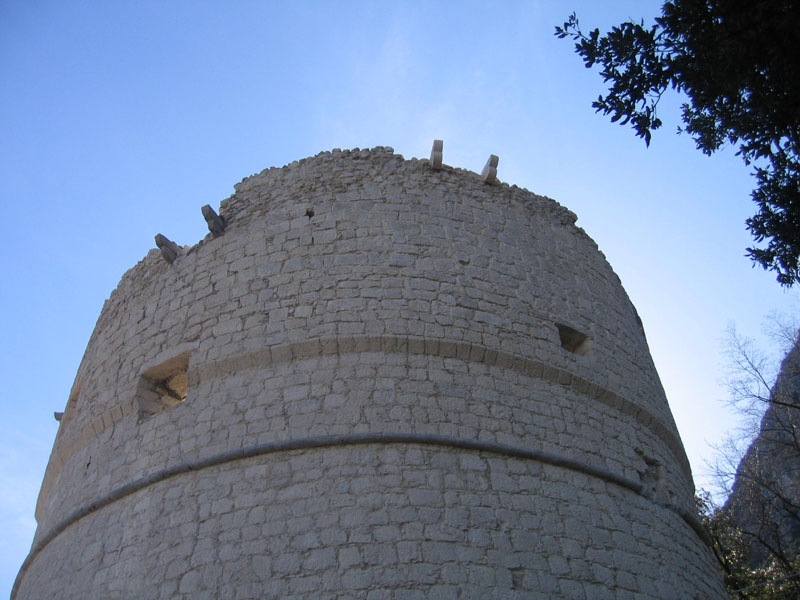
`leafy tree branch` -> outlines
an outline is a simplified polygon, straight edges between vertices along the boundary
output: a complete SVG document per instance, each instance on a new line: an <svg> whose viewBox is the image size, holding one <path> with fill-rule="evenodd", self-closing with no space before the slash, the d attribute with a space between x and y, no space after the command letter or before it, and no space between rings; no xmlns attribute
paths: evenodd
<svg viewBox="0 0 800 600"><path fill-rule="evenodd" d="M584 34L574 13L556 31L557 38L572 38L587 68L599 67L601 76L610 88L591 105L615 122L630 125L649 147L653 132L663 125L656 111L662 95L670 89L684 94L688 100L682 107L682 130L692 136L699 150L710 155L725 144L733 144L746 164L752 166L757 187L750 193L758 212L745 222L757 245L746 249L752 261L775 273L781 285L791 286L800 280L800 84L800 7L795 0L754 0L750 2L732 2L728 0L674 0L663 3L662 12L650 27L629 20L601 36L598 28Z"/></svg>

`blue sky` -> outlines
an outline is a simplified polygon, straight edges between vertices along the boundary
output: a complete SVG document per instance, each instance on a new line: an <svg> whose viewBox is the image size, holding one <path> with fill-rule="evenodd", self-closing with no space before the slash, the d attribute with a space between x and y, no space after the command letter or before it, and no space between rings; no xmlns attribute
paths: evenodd
<svg viewBox="0 0 800 600"><path fill-rule="evenodd" d="M721 340L728 323L757 338L765 314L797 310L797 292L785 293L768 273L752 268L743 250L751 243L743 222L755 210L749 197L753 181L732 150L707 158L695 150L691 138L676 135L679 99L666 98L659 112L666 124L648 148L628 130L594 113L589 104L603 89L598 73L586 70L568 42L554 38L553 29L575 9L587 29L655 15L660 1L615 2L547 0L523 2L280 2L179 0L122 2L0 0L0 204L2 208L0 314L3 336L0 459L0 591L9 589L33 538L35 500L57 428L52 412L63 409L78 365L100 309L122 274L154 246L153 236L160 231L181 244L194 244L208 232L198 209L205 203L217 206L244 176L329 149L388 145L407 157L428 157L433 138L444 139L444 163L479 171L491 152L500 156L498 178L552 198L570 208L610 261L642 317L652 352L697 477L711 452L706 442L718 441L735 422L723 406Z"/></svg>

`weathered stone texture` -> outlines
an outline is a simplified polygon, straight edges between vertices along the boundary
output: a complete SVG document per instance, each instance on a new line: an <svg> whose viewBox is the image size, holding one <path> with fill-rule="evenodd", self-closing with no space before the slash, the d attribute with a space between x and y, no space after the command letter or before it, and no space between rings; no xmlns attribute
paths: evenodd
<svg viewBox="0 0 800 600"><path fill-rule="evenodd" d="M796 336L794 345L784 358L760 423L759 431L739 463L731 492L723 509L734 525L741 529L748 544L748 563L757 566L783 552L792 557L791 549L800 546L800 517L796 508L800 503L800 442L796 433L800 430L800 336Z"/></svg>
<svg viewBox="0 0 800 600"><path fill-rule="evenodd" d="M166 263L156 249L127 273L104 306L77 375L40 494L35 544L18 577L16 597L127 598L346 598L725 597L710 553L694 527L691 474L633 306L594 242L574 224L575 216L553 201L504 184L486 185L477 174L399 157L386 148L326 153L246 178L219 210L225 228Z"/></svg>

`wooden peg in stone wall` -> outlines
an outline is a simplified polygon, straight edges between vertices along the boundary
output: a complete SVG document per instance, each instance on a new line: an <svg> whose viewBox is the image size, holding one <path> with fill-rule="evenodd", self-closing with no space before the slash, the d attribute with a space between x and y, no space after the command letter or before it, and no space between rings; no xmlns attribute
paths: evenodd
<svg viewBox="0 0 800 600"><path fill-rule="evenodd" d="M433 170L438 170L442 167L442 162L443 140L434 140L430 158L430 163Z"/></svg>
<svg viewBox="0 0 800 600"><path fill-rule="evenodd" d="M200 208L207 223L209 230L215 238L223 234L225 226L223 219L217 215L210 205L205 205Z"/></svg>
<svg viewBox="0 0 800 600"><path fill-rule="evenodd" d="M55 420L60 422L62 420L64 413L65 412L62 412L54 411L54 416Z"/></svg>
<svg viewBox="0 0 800 600"><path fill-rule="evenodd" d="M499 161L498 156L491 154L481 174L481 176L484 182L489 184L493 183L498 179L496 178L497 172L497 168Z"/></svg>
<svg viewBox="0 0 800 600"><path fill-rule="evenodd" d="M158 248L160 249L162 257L170 264L178 257L181 252L179 247L175 243L159 233L155 237L155 241Z"/></svg>

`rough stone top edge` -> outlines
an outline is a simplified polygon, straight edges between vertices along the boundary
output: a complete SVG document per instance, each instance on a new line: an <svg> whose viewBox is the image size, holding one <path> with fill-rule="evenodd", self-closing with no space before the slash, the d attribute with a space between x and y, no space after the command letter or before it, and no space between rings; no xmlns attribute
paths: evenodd
<svg viewBox="0 0 800 600"><path fill-rule="evenodd" d="M255 184L260 183L263 177L275 171L291 170L328 157L335 158L351 157L357 160L389 156L408 163L429 163L429 159L412 157L407 159L401 154L396 154L391 146L377 146L372 148L361 148L357 147L350 149L335 148L319 152L315 155L295 160L282 166L272 166L245 177L239 182L234 185L235 193L248 190ZM478 172L449 165L443 163L441 171L447 171L458 172L475 176ZM507 183L498 181L497 185L501 187L509 187L519 189L525 189Z"/></svg>
<svg viewBox="0 0 800 600"><path fill-rule="evenodd" d="M394 148L386 146L377 146L371 149L367 148L363 149L357 147L352 149L346 149L334 148L331 150L320 151L315 155L295 160L282 166L274 166L268 167L259 172L250 175L245 177L239 182L234 184L235 193L239 193L251 188L255 184L259 183L261 179L274 171L290 170L321 158L353 155L358 158L368 158L373 155L394 156L401 160L405 160L402 154L394 154Z"/></svg>
<svg viewBox="0 0 800 600"><path fill-rule="evenodd" d="M245 177L234 185L234 194L220 201L219 205L221 217L230 212L229 207L238 201L236 196L269 184L269 178L280 173L286 173L298 168L311 167L329 158L351 158L356 160L391 159L408 166L418 166L427 169L430 161L426 158L406 158L401 154L396 154L391 146L376 146L372 148L333 149L320 151L315 155L295 160L283 166L272 166ZM507 198L522 204L529 204L533 199L562 225L573 228L576 233L585 238L599 251L596 242L580 227L576 224L577 215L554 199L531 191L526 188L498 180L489 186L510 194ZM143 257L123 273L118 283L107 298L106 303L113 299L122 285L141 269L157 268L161 260L160 251L156 248L151 248ZM473 183L484 185L478 172L442 163L441 169L430 173L440 176L449 174L465 178ZM211 240L213 236L209 234L193 244L178 245L185 256L194 253ZM97 322L105 311L102 310Z"/></svg>
<svg viewBox="0 0 800 600"><path fill-rule="evenodd" d="M293 161L283 166L272 166L245 177L239 182L234 185L234 194L221 202L221 206L233 200L236 194L244 192L254 188L265 182L264 180L273 173L308 166L318 160L330 157L334 158L349 157L359 160L382 157L392 157L407 164L414 164L418 163L427 166L431 161L426 158L418 158L414 157L407 159L401 154L396 154L391 146L377 146L372 148L361 148L343 149L337 148L321 151L314 155ZM568 223L573 224L577 221L577 215L554 199L534 192L528 189L498 179L493 185L497 188L509 190L513 192L531 196L552 205L553 209L560 214L563 220ZM476 171L442 163L439 173L452 173L478 180L481 175Z"/></svg>
<svg viewBox="0 0 800 600"><path fill-rule="evenodd" d="M295 160L283 166L272 166L245 177L234 185L234 194L222 200L219 205L221 215L225 214L228 205L235 203L237 195L267 184L267 178L273 174L290 171L297 168L313 166L314 163L327 158L340 158L351 157L357 160L365 160L389 157L407 165L418 165L427 168L430 159L413 157L407 160L402 154L396 154L391 146L376 146L372 148L333 149L320 151L315 155ZM511 194L511 199L526 205L533 198L542 204L562 225L574 228L577 234L586 238L599 250L592 237L576 224L577 215L554 199L531 191L526 188L498 180L490 186ZM123 273L118 284L107 298L106 302L112 299L122 283L138 270L152 266L161 260L158 248L151 248L143 257ZM474 183L480 182L480 174L471 170L442 163L441 170L434 172L438 175L449 174L466 177ZM209 234L193 244L179 245L185 256L198 250L213 237Z"/></svg>

